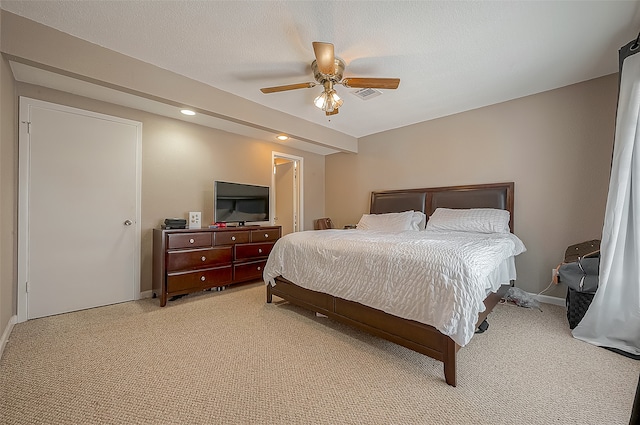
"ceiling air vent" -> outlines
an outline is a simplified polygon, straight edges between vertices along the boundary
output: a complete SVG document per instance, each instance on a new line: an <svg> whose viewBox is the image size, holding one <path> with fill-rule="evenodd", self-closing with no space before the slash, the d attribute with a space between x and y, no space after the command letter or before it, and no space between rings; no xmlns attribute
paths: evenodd
<svg viewBox="0 0 640 425"><path fill-rule="evenodd" d="M368 100L372 98L376 97L382 94L382 92L378 90L370 88L362 88L351 93L363 100Z"/></svg>

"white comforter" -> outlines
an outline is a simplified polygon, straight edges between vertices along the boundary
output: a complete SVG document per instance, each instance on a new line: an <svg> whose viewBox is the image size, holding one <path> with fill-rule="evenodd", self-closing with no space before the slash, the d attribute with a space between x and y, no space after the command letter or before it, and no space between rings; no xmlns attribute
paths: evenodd
<svg viewBox="0 0 640 425"><path fill-rule="evenodd" d="M478 314L485 309L483 301L488 291L496 291L502 282L491 282L489 276L506 259L524 252L525 246L514 234L487 234L459 232L408 231L397 233L363 230L324 230L291 233L277 241L268 259L263 276L267 284L275 285L274 278L280 276L302 287L360 303L400 317L431 325L460 345L465 346L474 334Z"/></svg>

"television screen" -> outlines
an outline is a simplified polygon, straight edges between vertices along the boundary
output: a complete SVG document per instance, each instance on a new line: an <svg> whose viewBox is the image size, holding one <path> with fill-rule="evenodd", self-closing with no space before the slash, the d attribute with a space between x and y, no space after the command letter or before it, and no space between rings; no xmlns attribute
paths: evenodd
<svg viewBox="0 0 640 425"><path fill-rule="evenodd" d="M269 199L269 187L265 186L251 185L218 181L214 181L214 220L216 223L252 222L263 222L269 220L269 212L270 208Z"/></svg>

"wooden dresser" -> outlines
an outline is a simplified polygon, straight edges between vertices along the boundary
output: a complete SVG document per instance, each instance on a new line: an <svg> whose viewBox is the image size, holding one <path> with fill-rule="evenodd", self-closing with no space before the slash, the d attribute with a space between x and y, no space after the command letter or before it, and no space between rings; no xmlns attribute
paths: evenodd
<svg viewBox="0 0 640 425"><path fill-rule="evenodd" d="M153 263L152 282L154 296L160 297L160 305L165 307L168 297L219 287L250 280L260 279L268 256L275 242L281 235L281 228L277 226L250 226L216 229L153 229Z"/></svg>

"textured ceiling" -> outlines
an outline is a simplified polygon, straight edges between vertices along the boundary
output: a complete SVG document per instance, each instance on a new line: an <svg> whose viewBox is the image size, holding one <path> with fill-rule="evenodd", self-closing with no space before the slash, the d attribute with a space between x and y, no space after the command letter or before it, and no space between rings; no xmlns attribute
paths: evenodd
<svg viewBox="0 0 640 425"><path fill-rule="evenodd" d="M417 1L250 1L2 1L0 6L6 10L80 38L202 82L274 109L359 137L560 87L617 72L617 51L640 31L640 3L636 1L499 1ZM311 103L321 87L265 95L258 90L263 87L313 81L310 68L313 41L332 42L337 53L347 64L345 76L401 78L400 87L366 101L350 94L354 89L335 87L345 101L337 116L327 117Z"/></svg>

